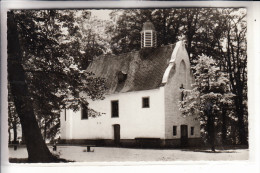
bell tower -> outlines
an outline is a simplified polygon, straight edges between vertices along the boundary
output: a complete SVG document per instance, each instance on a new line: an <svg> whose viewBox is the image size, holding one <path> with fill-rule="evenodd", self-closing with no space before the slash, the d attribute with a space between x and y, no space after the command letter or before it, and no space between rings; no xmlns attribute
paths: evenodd
<svg viewBox="0 0 260 173"><path fill-rule="evenodd" d="M141 48L148 47L156 47L157 45L157 36L154 25L149 20L143 24L143 27L141 33Z"/></svg>

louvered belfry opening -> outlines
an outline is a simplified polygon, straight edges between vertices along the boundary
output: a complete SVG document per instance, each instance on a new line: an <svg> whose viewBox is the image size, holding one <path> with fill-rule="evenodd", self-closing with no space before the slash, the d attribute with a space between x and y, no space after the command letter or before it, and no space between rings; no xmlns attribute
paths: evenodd
<svg viewBox="0 0 260 173"><path fill-rule="evenodd" d="M144 23L141 33L141 48L148 47L156 47L157 45L157 36L154 25L153 26L152 22L148 21Z"/></svg>

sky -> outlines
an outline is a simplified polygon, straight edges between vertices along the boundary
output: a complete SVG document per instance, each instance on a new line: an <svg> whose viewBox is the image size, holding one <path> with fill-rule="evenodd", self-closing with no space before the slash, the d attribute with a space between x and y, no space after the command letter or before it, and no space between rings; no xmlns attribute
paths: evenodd
<svg viewBox="0 0 260 173"><path fill-rule="evenodd" d="M95 16L96 16L100 19L105 20L109 20L110 18L109 13L113 10L90 10L94 17Z"/></svg>

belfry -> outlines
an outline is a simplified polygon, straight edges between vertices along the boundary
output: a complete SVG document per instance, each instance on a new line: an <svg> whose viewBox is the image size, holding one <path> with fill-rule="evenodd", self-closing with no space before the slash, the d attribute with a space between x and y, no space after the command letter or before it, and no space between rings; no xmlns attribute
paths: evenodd
<svg viewBox="0 0 260 173"><path fill-rule="evenodd" d="M152 22L148 21L144 23L143 26L141 33L141 48L148 47L156 47L157 45L157 36L154 25L153 26Z"/></svg>

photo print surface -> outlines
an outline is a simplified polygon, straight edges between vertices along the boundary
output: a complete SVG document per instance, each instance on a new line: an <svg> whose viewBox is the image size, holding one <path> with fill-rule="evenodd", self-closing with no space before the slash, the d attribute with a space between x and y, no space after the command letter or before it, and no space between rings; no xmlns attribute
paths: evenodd
<svg viewBox="0 0 260 173"><path fill-rule="evenodd" d="M143 9L133 8L131 9L80 9L8 10L7 15L8 87L8 135L9 163L58 162L64 163L73 162L182 161L222 161L249 160L248 137L247 78L247 13L246 8L151 8Z"/></svg>

